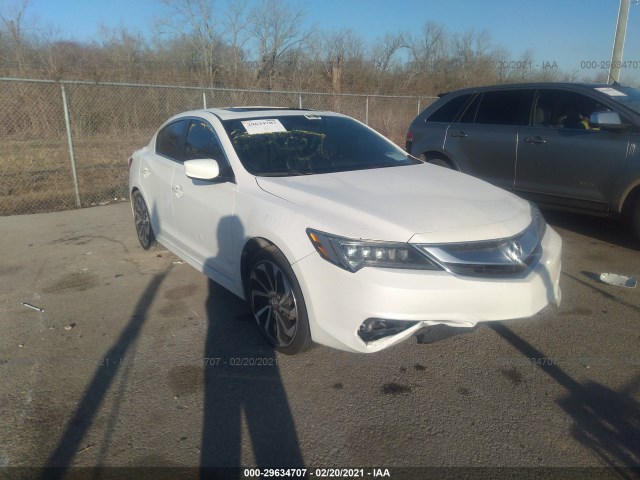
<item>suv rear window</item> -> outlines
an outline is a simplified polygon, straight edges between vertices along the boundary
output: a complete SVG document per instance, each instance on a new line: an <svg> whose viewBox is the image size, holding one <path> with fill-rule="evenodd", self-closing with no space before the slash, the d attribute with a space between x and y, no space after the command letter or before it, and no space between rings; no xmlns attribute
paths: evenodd
<svg viewBox="0 0 640 480"><path fill-rule="evenodd" d="M440 122L451 123L470 98L472 94L462 95L456 96L447 101L448 95L443 98L444 104L427 118L427 121L432 122Z"/></svg>
<svg viewBox="0 0 640 480"><path fill-rule="evenodd" d="M475 123L480 124L507 125L528 125L531 105L534 94L534 90L508 90L506 91L490 91L483 94L475 119Z"/></svg>

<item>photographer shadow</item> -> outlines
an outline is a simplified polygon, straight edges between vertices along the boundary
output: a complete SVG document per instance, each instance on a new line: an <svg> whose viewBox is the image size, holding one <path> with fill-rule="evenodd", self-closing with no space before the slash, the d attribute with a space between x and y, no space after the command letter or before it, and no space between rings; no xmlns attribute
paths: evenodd
<svg viewBox="0 0 640 480"><path fill-rule="evenodd" d="M210 279L206 308L208 327L205 344L204 399L203 427L201 441L200 466L203 478L218 477L221 473L226 478L240 477L237 466L253 464L260 468L302 468L304 464L293 419L279 369L277 354L261 335L247 303ZM219 241L228 228L243 228L235 217L224 217L217 228ZM218 258L229 258L224 250L226 244L221 241Z"/></svg>

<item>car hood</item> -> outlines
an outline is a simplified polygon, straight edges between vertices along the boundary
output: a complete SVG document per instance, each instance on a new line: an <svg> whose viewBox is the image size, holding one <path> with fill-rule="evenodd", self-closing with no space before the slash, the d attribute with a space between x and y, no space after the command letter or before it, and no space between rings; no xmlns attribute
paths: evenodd
<svg viewBox="0 0 640 480"><path fill-rule="evenodd" d="M525 229L531 220L529 203L512 194L475 178L444 168L427 164L292 177L256 177L259 187L264 191L302 207L309 228L324 229L329 233L355 238L404 242L427 243L458 242L509 237Z"/></svg>

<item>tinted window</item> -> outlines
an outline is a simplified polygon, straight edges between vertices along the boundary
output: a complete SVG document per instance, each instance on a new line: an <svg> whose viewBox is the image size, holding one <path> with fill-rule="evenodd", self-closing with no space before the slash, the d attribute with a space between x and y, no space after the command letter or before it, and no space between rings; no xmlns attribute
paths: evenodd
<svg viewBox="0 0 640 480"><path fill-rule="evenodd" d="M485 92L482 97L478 111L476 115L475 123L501 125L527 125L529 122L529 117L531 102L533 98L533 91L525 90L510 90L508 91L495 91Z"/></svg>
<svg viewBox="0 0 640 480"><path fill-rule="evenodd" d="M177 161L182 161L182 147L181 143L183 136L184 130L189 120L181 120L172 123L163 128L158 134L156 145L156 153Z"/></svg>
<svg viewBox="0 0 640 480"><path fill-rule="evenodd" d="M197 159L215 159L222 163L225 159L223 152L213 128L207 122L200 120L193 120L190 125L186 138L185 147L184 160Z"/></svg>
<svg viewBox="0 0 640 480"><path fill-rule="evenodd" d="M263 117L241 120L226 120L223 124L237 154L245 168L253 174L268 176L285 176L335 172L419 164L391 142L354 120L342 117L308 114L276 117Z"/></svg>
<svg viewBox="0 0 640 480"><path fill-rule="evenodd" d="M602 103L590 97L573 92L558 90L543 90L539 92L534 111L533 126L545 126L555 128L562 128L588 130L592 128L589 122L589 118L593 112L609 111L610 109Z"/></svg>
<svg viewBox="0 0 640 480"><path fill-rule="evenodd" d="M470 98L471 94L460 95L445 102L443 106L430 115L427 119L427 121L434 122L442 122L451 123ZM443 100L446 100L447 96L445 96Z"/></svg>
<svg viewBox="0 0 640 480"><path fill-rule="evenodd" d="M458 121L460 123L473 123L475 120L476 114L480 100L483 95L477 95L471 103L465 110L463 114Z"/></svg>

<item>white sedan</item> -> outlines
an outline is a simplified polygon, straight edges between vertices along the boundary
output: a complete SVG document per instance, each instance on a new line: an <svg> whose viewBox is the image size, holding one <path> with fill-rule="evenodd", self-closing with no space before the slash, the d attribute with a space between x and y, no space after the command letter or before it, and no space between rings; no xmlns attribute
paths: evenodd
<svg viewBox="0 0 640 480"><path fill-rule="evenodd" d="M561 238L547 225L537 207L505 191L461 173L420 162L366 125L343 115L329 112L252 107L190 111L174 116L161 127L148 144L129 158L129 183L138 240L147 249L157 240L191 265L249 303L258 326L265 339L279 351L290 354L301 352L314 342L353 352L376 352L406 339L426 326L441 324L457 327L473 327L479 322L527 317L560 300Z"/></svg>

